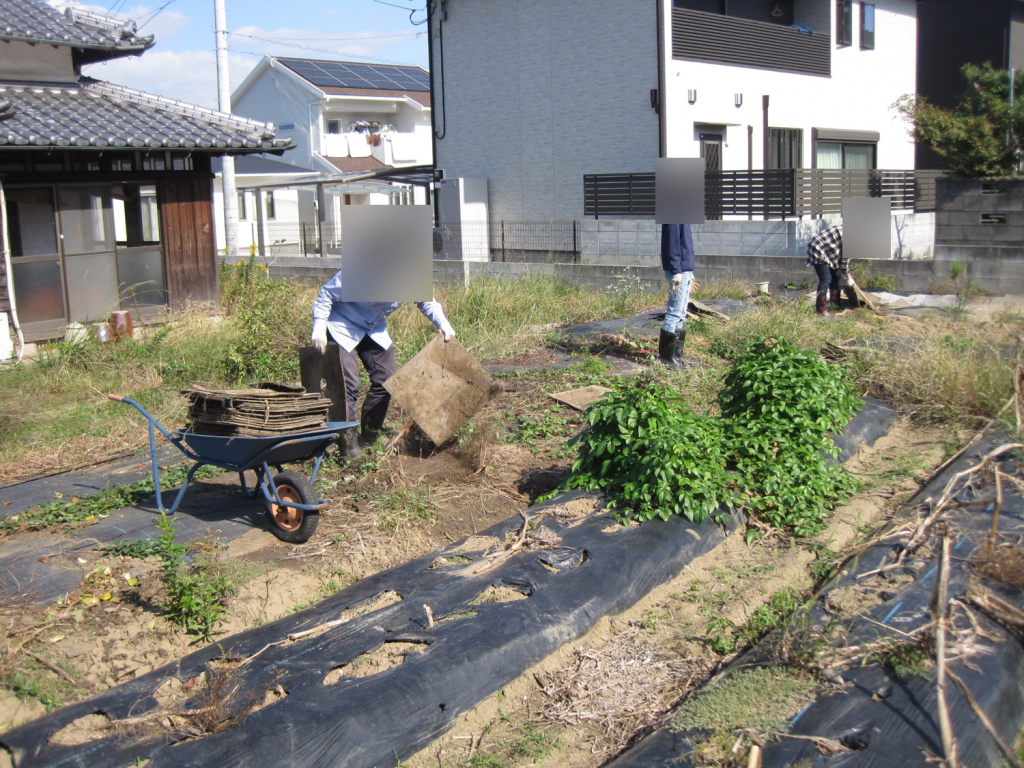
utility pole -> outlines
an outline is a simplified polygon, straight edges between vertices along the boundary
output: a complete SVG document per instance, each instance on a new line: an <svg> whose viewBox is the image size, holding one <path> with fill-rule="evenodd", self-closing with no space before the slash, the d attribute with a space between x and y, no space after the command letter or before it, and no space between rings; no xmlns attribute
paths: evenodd
<svg viewBox="0 0 1024 768"><path fill-rule="evenodd" d="M238 241L238 204L235 179L234 156L224 155L222 159L222 186L224 213L226 250L229 258L237 253ZM215 12L218 94L218 105L221 112L231 113L231 94L228 64L225 0L214 0Z"/></svg>

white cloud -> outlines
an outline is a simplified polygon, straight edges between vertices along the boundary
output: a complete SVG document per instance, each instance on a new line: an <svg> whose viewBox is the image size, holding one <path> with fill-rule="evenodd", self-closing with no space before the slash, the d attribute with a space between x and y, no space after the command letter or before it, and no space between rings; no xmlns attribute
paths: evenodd
<svg viewBox="0 0 1024 768"><path fill-rule="evenodd" d="M139 57L128 57L86 67L84 73L88 76L162 96L216 109L218 105L216 59L214 51L187 51L179 53L167 51L152 50ZM239 85L255 64L254 60L238 55L229 55L229 68L232 90Z"/></svg>

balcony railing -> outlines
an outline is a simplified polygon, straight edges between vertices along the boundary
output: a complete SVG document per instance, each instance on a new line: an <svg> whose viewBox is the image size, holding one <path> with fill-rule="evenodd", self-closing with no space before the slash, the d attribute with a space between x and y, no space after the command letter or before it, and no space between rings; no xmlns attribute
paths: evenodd
<svg viewBox="0 0 1024 768"><path fill-rule="evenodd" d="M830 68L831 40L827 31L812 33L787 26L674 7L672 11L672 54L675 59L693 60L827 77L831 75Z"/></svg>
<svg viewBox="0 0 1024 768"><path fill-rule="evenodd" d="M890 197L893 210L935 211L935 179L943 175L940 171L912 170L858 170L783 169L763 171L726 171L705 173L705 217L716 220L724 216L744 216L771 219L810 217L840 213L842 199L853 197ZM655 174L651 173L630 174L597 174L584 176L584 212L586 216L645 217L654 215Z"/></svg>

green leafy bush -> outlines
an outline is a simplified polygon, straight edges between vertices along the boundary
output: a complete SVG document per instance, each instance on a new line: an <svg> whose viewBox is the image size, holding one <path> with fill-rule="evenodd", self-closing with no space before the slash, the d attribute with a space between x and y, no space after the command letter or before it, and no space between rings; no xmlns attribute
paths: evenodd
<svg viewBox="0 0 1024 768"><path fill-rule="evenodd" d="M588 410L589 429L576 438L580 453L572 466L569 487L593 490L600 489L615 495L620 520L635 518L645 520L679 514L694 522L702 522L717 508L725 489L726 480L721 429L717 421L689 410L679 396L665 385L642 382L620 388L617 392L602 399Z"/></svg>
<svg viewBox="0 0 1024 768"><path fill-rule="evenodd" d="M735 360L720 397L720 418L693 413L671 388L643 380L620 386L616 392L598 401L587 412L590 427L569 444L578 446L578 454L564 487L605 491L613 496L619 520L646 520L678 514L693 522L703 522L722 502L735 503L777 527L790 529L798 536L809 536L821 529L829 511L856 489L856 480L832 460L838 453L828 434L840 432L861 405L844 370L786 342L760 339L752 344Z"/></svg>
<svg viewBox="0 0 1024 768"><path fill-rule="evenodd" d="M828 459L839 454L828 433L840 433L861 404L844 369L827 363L817 354L795 347L784 340L756 340L736 361L726 378L720 399L729 458L739 475L740 499L747 509L777 527L792 529L799 536L813 535L823 527L828 512L857 488L855 479L841 467Z"/></svg>

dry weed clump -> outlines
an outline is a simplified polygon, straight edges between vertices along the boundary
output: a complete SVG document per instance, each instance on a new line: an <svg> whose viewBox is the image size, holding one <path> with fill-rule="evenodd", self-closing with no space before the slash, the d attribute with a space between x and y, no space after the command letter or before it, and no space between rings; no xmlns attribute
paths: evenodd
<svg viewBox="0 0 1024 768"><path fill-rule="evenodd" d="M974 572L983 578L995 583L1017 588L1024 588L1024 546L1017 544L996 547L989 552L984 551L973 563Z"/></svg>
<svg viewBox="0 0 1024 768"><path fill-rule="evenodd" d="M976 422L995 415L1013 392L1013 375L1015 360L979 345L951 343L948 338L921 339L918 347L901 352L879 351L868 353L858 366L856 377L873 396L894 404L907 412L935 423Z"/></svg>
<svg viewBox="0 0 1024 768"><path fill-rule="evenodd" d="M637 628L630 628L599 649L576 648L574 662L544 679L537 674L537 681L546 697L540 713L543 719L573 727L581 726L601 735L604 741L603 751L617 751L626 745L638 731L657 723L681 696L706 682L715 662L708 659L662 659Z"/></svg>

